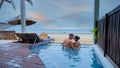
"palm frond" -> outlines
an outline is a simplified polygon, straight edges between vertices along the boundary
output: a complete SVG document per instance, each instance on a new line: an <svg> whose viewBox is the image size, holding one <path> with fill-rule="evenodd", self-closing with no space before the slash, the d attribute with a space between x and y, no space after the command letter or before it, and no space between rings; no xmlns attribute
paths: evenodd
<svg viewBox="0 0 120 68"><path fill-rule="evenodd" d="M29 4L33 6L33 4L32 0L26 0Z"/></svg>
<svg viewBox="0 0 120 68"><path fill-rule="evenodd" d="M6 2L11 3L13 2L10 0L5 0Z"/></svg>
<svg viewBox="0 0 120 68"><path fill-rule="evenodd" d="M1 0L0 3L0 10L3 4L4 0Z"/></svg>
<svg viewBox="0 0 120 68"><path fill-rule="evenodd" d="M11 27L14 26L7 23L1 23L0 21L0 29L1 29L3 30Z"/></svg>
<svg viewBox="0 0 120 68"><path fill-rule="evenodd" d="M13 0L1 0L0 5L0 10L4 2L5 1L11 4L12 4L14 10L16 10L15 5Z"/></svg>

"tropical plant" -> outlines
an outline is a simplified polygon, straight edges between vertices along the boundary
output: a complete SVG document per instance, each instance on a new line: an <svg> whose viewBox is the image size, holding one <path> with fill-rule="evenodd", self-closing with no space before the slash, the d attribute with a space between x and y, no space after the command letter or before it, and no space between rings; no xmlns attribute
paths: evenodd
<svg viewBox="0 0 120 68"><path fill-rule="evenodd" d="M94 34L94 40L99 40L100 38L100 33L98 32L99 28L97 27L96 26L93 30L89 30ZM96 35L96 33L97 33L97 34Z"/></svg>

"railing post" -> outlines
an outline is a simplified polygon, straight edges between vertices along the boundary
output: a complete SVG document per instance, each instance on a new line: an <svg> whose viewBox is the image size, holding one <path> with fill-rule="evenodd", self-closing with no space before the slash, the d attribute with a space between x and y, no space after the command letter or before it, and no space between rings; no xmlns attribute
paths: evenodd
<svg viewBox="0 0 120 68"><path fill-rule="evenodd" d="M120 68L120 19L119 19L118 24L119 28L118 26L118 47L119 51L118 49L119 55L119 64L118 62L119 66L118 64L119 68ZM120 18L120 16L118 16L118 18ZM120 15L120 13L118 13L119 15Z"/></svg>
<svg viewBox="0 0 120 68"><path fill-rule="evenodd" d="M109 18L108 14L106 14L106 18L105 27L105 43L104 48L105 46L104 53L105 58L106 57L108 45L108 30Z"/></svg>

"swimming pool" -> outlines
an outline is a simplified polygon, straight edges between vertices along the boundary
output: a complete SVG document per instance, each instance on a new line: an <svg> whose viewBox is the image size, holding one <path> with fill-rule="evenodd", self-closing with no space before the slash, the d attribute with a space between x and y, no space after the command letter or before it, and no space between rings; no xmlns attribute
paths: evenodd
<svg viewBox="0 0 120 68"><path fill-rule="evenodd" d="M46 45L41 45L30 49L33 50L36 54L37 52L37 54L42 60L45 64L46 66L46 68L103 68L103 66L100 61L96 55L94 50L92 46L84 46L84 45L79 49L73 50L75 49L70 49L62 47L61 44L50 44Z"/></svg>

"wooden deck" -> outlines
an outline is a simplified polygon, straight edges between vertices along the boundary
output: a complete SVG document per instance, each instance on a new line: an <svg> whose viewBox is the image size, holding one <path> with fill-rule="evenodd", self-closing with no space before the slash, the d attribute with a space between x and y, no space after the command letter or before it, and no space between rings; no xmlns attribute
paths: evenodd
<svg viewBox="0 0 120 68"><path fill-rule="evenodd" d="M30 46L30 44L26 44L16 43L9 43L7 44L0 44L0 68L45 68L45 65L44 64L38 56L27 48L27 46Z"/></svg>

